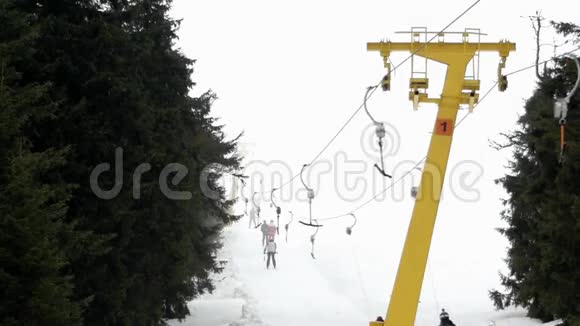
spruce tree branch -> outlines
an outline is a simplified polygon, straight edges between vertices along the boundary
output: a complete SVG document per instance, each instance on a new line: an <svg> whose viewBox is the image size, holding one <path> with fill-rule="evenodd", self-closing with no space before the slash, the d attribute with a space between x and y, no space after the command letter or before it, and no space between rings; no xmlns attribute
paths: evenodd
<svg viewBox="0 0 580 326"><path fill-rule="evenodd" d="M5 71L5 63L3 59L0 65L0 96L3 96L4 90Z"/></svg>

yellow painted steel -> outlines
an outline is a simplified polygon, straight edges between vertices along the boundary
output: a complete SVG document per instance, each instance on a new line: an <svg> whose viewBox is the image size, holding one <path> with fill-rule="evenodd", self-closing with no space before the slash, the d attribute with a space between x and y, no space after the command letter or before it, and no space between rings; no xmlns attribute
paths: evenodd
<svg viewBox="0 0 580 326"><path fill-rule="evenodd" d="M453 133L458 110L460 104L465 104L465 85L469 89L479 85L478 81L465 83L465 73L467 65L478 51L490 51L499 52L501 58L505 60L510 51L515 51L515 44L505 41L497 43L470 43L465 41L461 43L423 43L419 42L403 43L382 42L378 43L368 43L366 48L370 51L379 51L386 61L392 51L410 51L419 56L442 63L447 65L447 73L441 99L432 99L425 96L419 99L422 102L439 103L439 108L427 157L410 224L386 317L384 322L370 321L369 326L413 326L415 319L429 251L451 146Z"/></svg>

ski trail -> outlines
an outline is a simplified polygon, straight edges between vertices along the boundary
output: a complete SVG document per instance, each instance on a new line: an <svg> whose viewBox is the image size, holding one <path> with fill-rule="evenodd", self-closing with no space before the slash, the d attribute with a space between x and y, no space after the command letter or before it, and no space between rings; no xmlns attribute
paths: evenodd
<svg viewBox="0 0 580 326"><path fill-rule="evenodd" d="M320 243L321 249L316 260L311 258L309 239L311 229L295 229L292 237L287 244L280 234L278 242L277 269L267 269L261 245L261 235L258 229L249 229L245 223L239 222L226 228L223 232L223 247L218 254L224 265L223 272L213 276L216 289L214 293L204 295L189 304L191 315L182 323L169 320L169 326L261 326L334 325L338 326L367 325L369 321L369 305L367 296L372 295L379 301L371 311L382 311L385 290L382 284L378 290L376 284L368 288L370 294L366 292L354 244L343 241L341 251L341 243L332 243L332 251L341 252L343 256L331 256L331 251L325 250L324 240ZM541 326L542 322L525 317L523 309L510 309L500 312L492 312L484 308L480 310L473 307L467 312L457 312L452 316L456 325L491 326ZM416 325L428 326L437 325L438 305L424 301L419 303ZM354 261L350 274L346 266ZM346 248L351 249L351 253L344 252ZM546 326L554 326L558 323L553 323ZM423 299L430 299L426 294Z"/></svg>
<svg viewBox="0 0 580 326"><path fill-rule="evenodd" d="M235 253L231 262L237 273L237 277L243 284L249 295L256 299L249 304L257 311L265 325L287 326L325 324L332 325L352 325L369 323L367 319L362 312L356 310L350 299L340 294L318 270L319 260L313 260L303 244L293 246L281 241L283 236L279 236L277 260L277 269L267 269L261 245L261 236L259 230L249 229L242 223L237 223L229 228L225 234L228 245Z"/></svg>

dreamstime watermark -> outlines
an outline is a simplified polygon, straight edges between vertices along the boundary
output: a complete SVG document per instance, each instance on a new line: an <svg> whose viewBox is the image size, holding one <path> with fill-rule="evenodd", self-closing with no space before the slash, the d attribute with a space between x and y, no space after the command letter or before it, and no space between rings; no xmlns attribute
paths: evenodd
<svg viewBox="0 0 580 326"><path fill-rule="evenodd" d="M473 160L461 161L448 168L446 174L433 164L427 162L421 166L416 162L408 161L400 161L394 166L389 166L389 172L393 178L387 178L374 169L374 164L381 161L379 143L375 134L375 124L369 124L361 133L359 145L367 159L351 159L346 152L338 151L329 159L316 161L305 169L302 176L284 161L276 160L267 162L258 160L250 161L241 172L247 181L242 182L239 175L229 174L229 169L217 163L210 164L203 168L199 176L199 189L206 197L216 200L223 198L232 200L240 197L249 198L255 193L259 193L263 198L272 189L272 185L284 185L275 196L284 201L307 201L307 192L301 180L318 195L322 191L334 191L334 196L344 201L353 202L372 197L378 200L390 199L394 201L401 201L411 196L419 199L428 198L438 201L442 198L444 177L448 178L446 186L453 197L464 202L475 202L481 197L477 184L484 172L483 166ZM90 175L90 188L99 199L109 200L118 196L123 188L123 148L115 148L114 169L110 163L101 163L94 168ZM186 178L191 177L188 166L174 162L166 165L159 171L158 182L159 189L166 198L173 200L189 200L193 198L192 192L179 186ZM401 146L401 139L398 130L390 123L383 123L385 131L381 142L383 159L396 156ZM132 172L132 197L137 200L141 198L142 177L147 173L151 173L152 167L150 163L141 163ZM113 178L107 178L111 173L115 174ZM102 178L105 189L99 182Z"/></svg>
<svg viewBox="0 0 580 326"><path fill-rule="evenodd" d="M395 202L399 202L411 197L415 197L419 200L427 198L437 201L442 199L445 194L464 202L475 202L480 199L481 194L477 186L484 173L483 167L478 163L472 160L461 161L448 168L446 175L434 164L427 163L416 169L418 162L404 161L397 163L392 170L393 178L388 179L379 174L368 161L350 160L345 152L337 152L332 161L319 161L310 166L304 173L302 177L306 185L314 190L316 196L323 192L333 191L333 196L347 202L356 202L372 197L379 201L389 199ZM281 189L277 189L276 198L285 201L294 201L307 202L306 190L299 179L299 171L292 171L291 167L280 161L265 162L261 161L252 161L245 167L254 172L248 175L248 179L253 181L244 183L238 178L230 178L228 182L221 183L221 188L227 189L227 199L233 199L241 197L251 198L254 193L260 194L260 198L269 199L269 193L272 188L265 185L284 185ZM212 190L209 185L202 181L200 187L205 196L213 198L219 195ZM262 172L272 170L276 172Z"/></svg>
<svg viewBox="0 0 580 326"><path fill-rule="evenodd" d="M366 126L361 133L360 142L360 146L365 154L369 159L377 161L380 160L380 149L376 134L376 125L372 123ZM383 159L396 156L400 149L401 143L401 139L400 134L396 128L391 124L387 122L383 122L382 124L385 130L385 134L382 141L383 147L382 151L383 155Z"/></svg>
<svg viewBox="0 0 580 326"><path fill-rule="evenodd" d="M199 189L206 197L216 200L223 197L230 200L241 197L250 198L254 192L260 193L262 198L270 198L265 195L270 191L265 185L277 185L286 184L275 195L282 201L307 201L306 190L299 180L303 179L307 186L313 189L317 195L322 191L333 191L335 197L348 202L356 202L371 196L377 200L389 199L398 202L410 197L414 193L418 200L426 197L436 200L441 200L444 176L441 170L435 165L428 163L417 169L417 162L405 161L397 163L392 170L393 179L388 179L379 174L368 161L349 159L346 152L337 152L331 160L321 160L309 166L302 176L283 161L251 161L246 166L246 171L251 171L244 185L238 176L227 173L227 168L217 163L207 165L199 174ZM458 162L448 169L446 187L451 195L464 202L475 202L481 197L477 184L484 172L483 167L475 161L469 160ZM97 197L105 200L112 199L119 195L123 187L123 149L116 148L114 170L109 163L101 163L94 168L90 177L90 185L93 192ZM158 182L160 191L167 198L173 200L192 200L192 192L187 190L176 190L189 174L189 170L185 165L177 163L169 163L159 173ZM134 199L141 199L141 177L152 169L150 163L142 163L135 168L132 178L132 194ZM99 178L106 172L114 174L114 181L108 190L102 188L99 183ZM419 187L421 179L424 187Z"/></svg>
<svg viewBox="0 0 580 326"><path fill-rule="evenodd" d="M119 147L115 149L114 176L114 182L112 188L108 190L103 190L99 183L99 177L104 173L111 170L111 163L102 163L96 166L92 171L90 175L90 186L92 191L98 198L108 200L115 198L121 193L123 186L123 175L124 171L123 160L123 149ZM190 200L192 197L192 193L188 191L184 191L172 190L169 186L169 178L175 188L185 179L188 174L188 169L185 165L178 163L171 163L164 166L159 175L158 181L160 190L168 199L175 200ZM141 163L135 169L132 176L133 184L133 198L137 200L141 198L141 180L143 175L151 170L152 166L148 163Z"/></svg>

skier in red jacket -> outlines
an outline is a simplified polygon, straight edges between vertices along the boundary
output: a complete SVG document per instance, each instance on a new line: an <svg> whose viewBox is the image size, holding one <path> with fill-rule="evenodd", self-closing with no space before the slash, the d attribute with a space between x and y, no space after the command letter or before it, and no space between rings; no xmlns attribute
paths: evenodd
<svg viewBox="0 0 580 326"><path fill-rule="evenodd" d="M277 228L275 224L274 225L274 220L270 220L267 231L268 239L273 241L277 232Z"/></svg>

